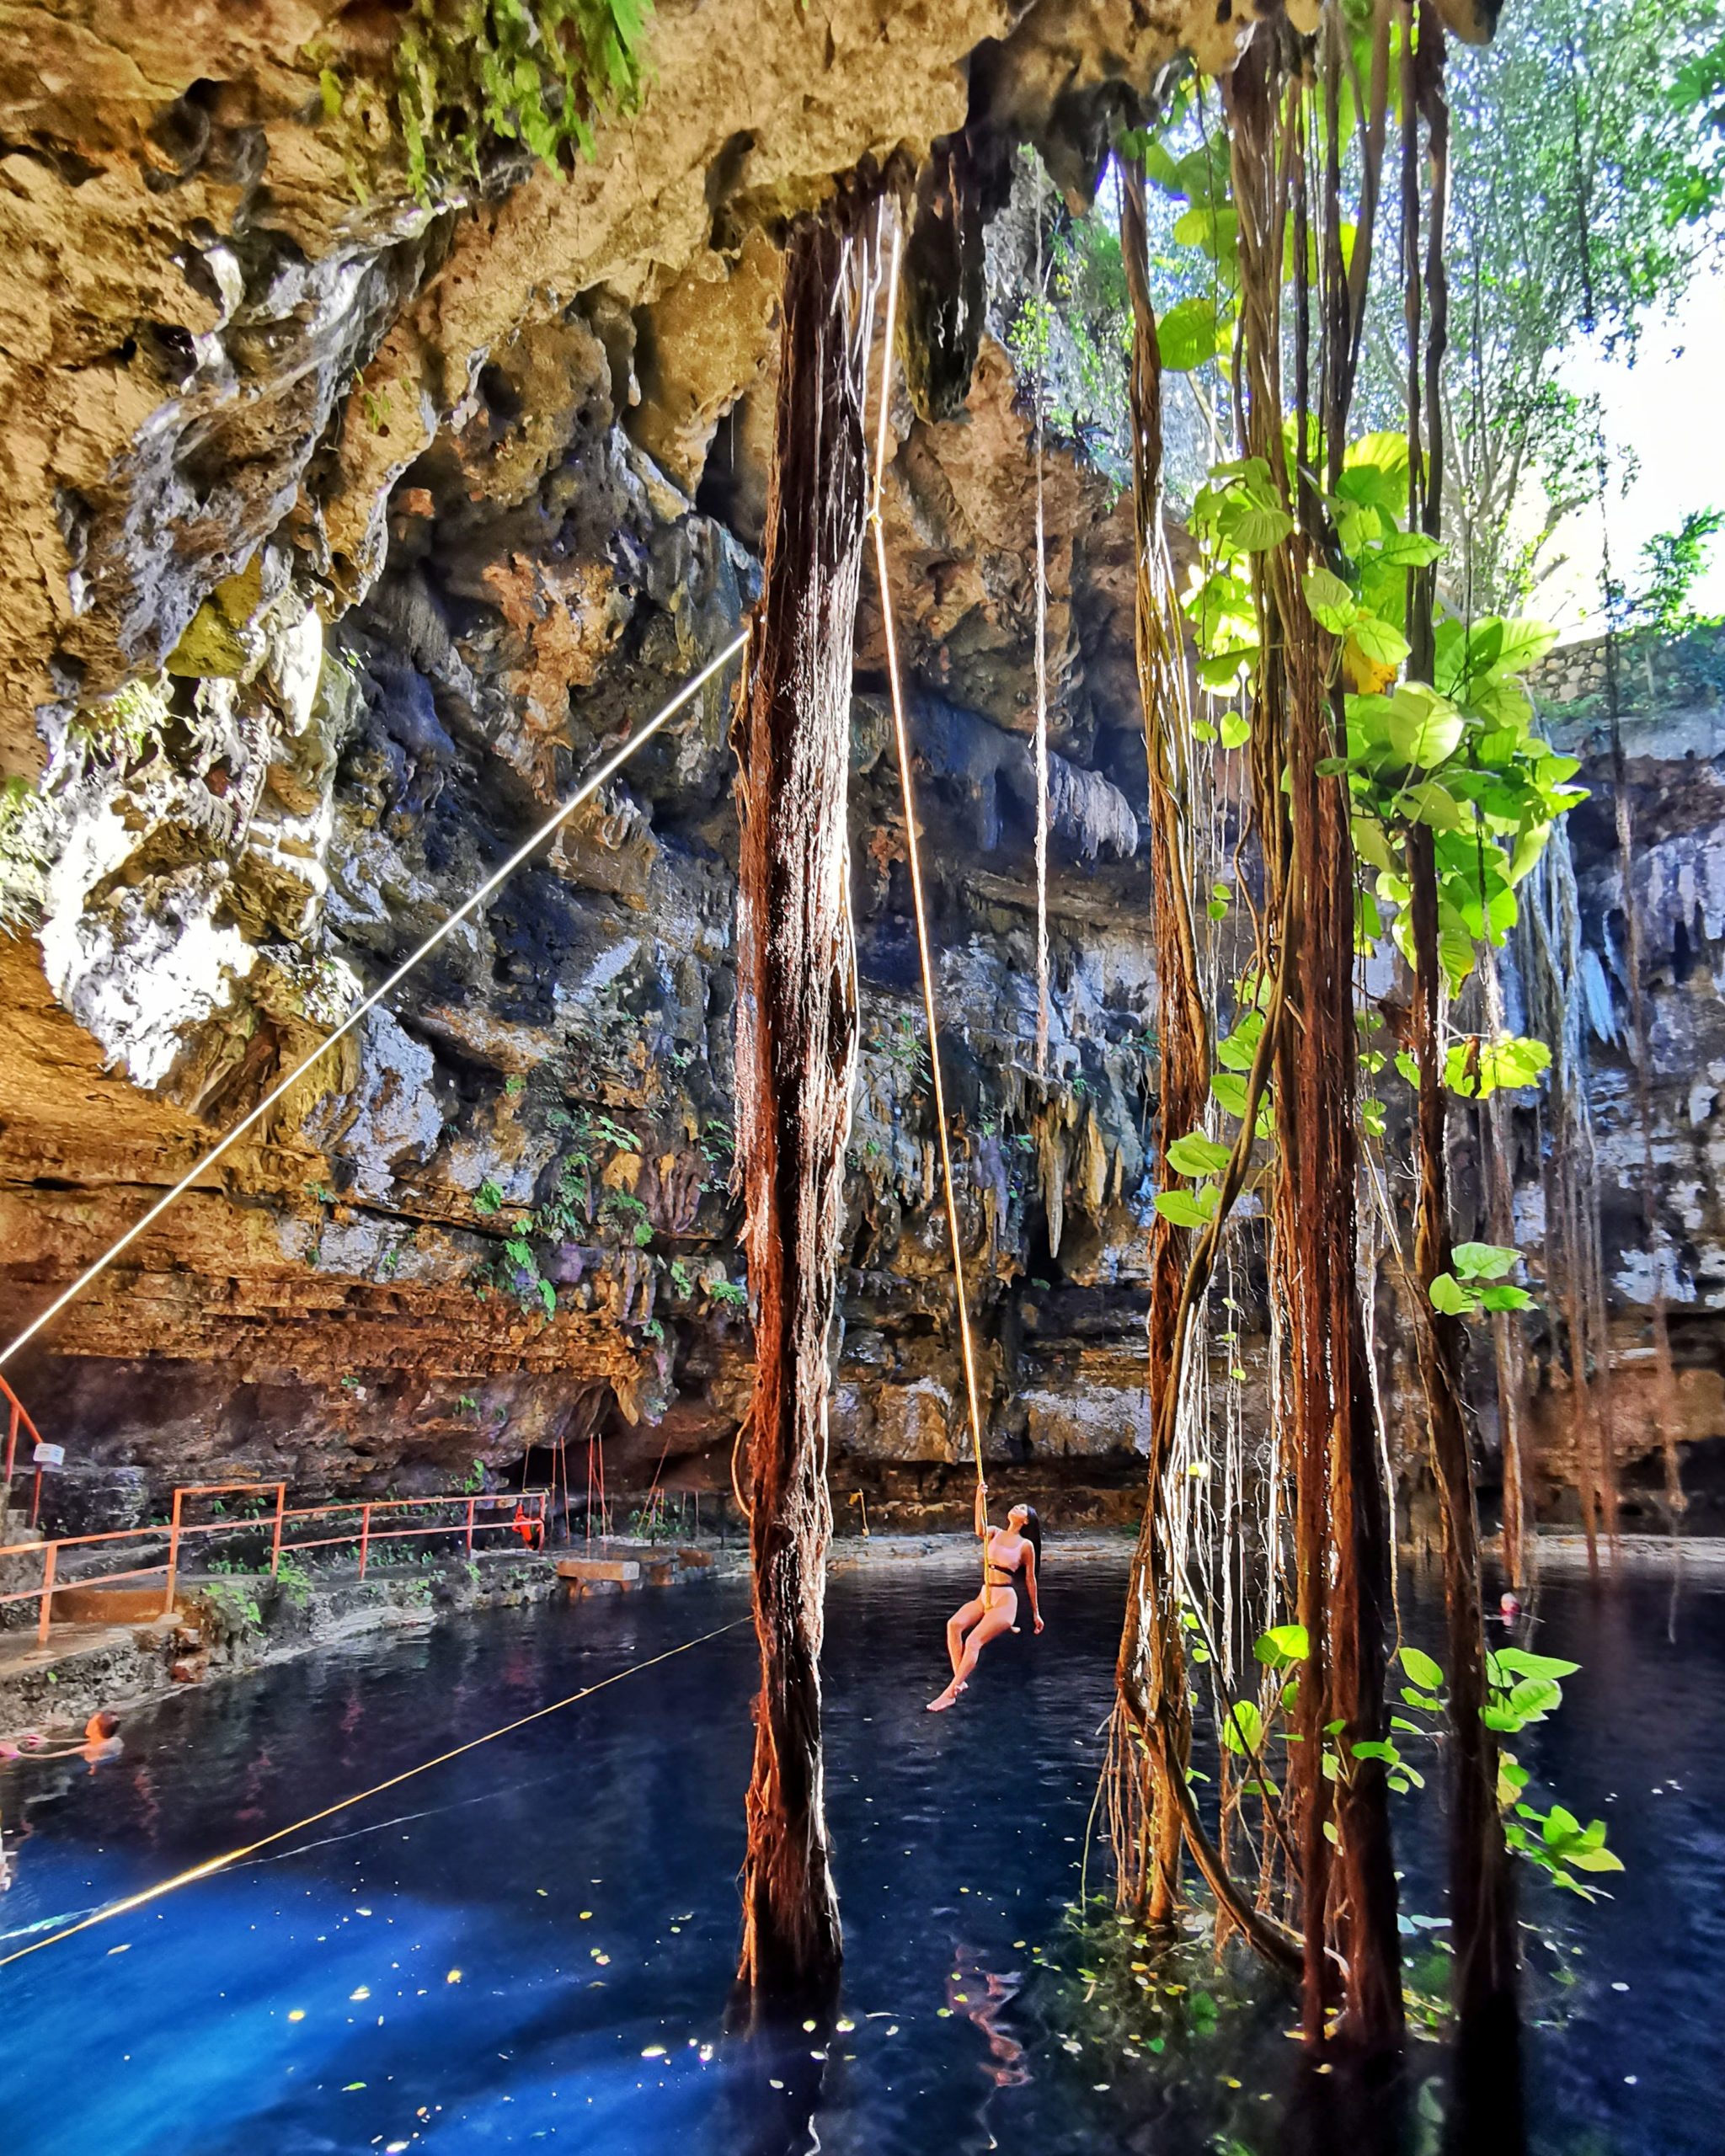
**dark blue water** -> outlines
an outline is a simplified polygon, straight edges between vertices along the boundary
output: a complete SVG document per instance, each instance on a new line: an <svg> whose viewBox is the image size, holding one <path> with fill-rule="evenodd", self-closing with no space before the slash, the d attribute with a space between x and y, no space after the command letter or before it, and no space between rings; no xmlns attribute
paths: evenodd
<svg viewBox="0 0 1725 2156"><path fill-rule="evenodd" d="M942 1678L941 1624L969 1568L884 1570L832 1582L828 1656L829 1797L846 1930L848 2021L820 2073L813 2134L774 2115L809 2099L741 2067L721 2034L734 1954L753 1641L741 1628L415 1780L250 1863L0 1970L0 2143L9 2156L514 2148L550 2141L592 2152L713 2152L799 2144L892 2156L1130 2148L1265 2156L1292 2145L1286 2111L1295 2054L1282 2003L1236 2004L1220 1983L1183 2038L1203 1969L1162 2003L1171 2041L1154 2057L1084 2014L1080 1950L1065 1928L1093 1793L1124 1568L1093 1561L1061 1572L1049 1550L1047 1634L991 1648L961 1710L942 1718L922 1710ZM1603 1812L1629 1872L1595 1909L1529 1889L1536 2011L1530 2067L1536 2148L1551 2156L1711 2156L1725 2147L1725 2104L1712 2077L1725 1955L1725 1734L1714 1704L1725 1673L1725 1595L1690 1585L1676 1604L1655 1583L1546 1591L1539 1645L1583 1662L1559 1720L1522 1740L1523 1754L1583 1817ZM0 1903L5 1952L44 1924L147 1885L738 1614L740 1590L707 1585L675 1593L494 1614L177 1698L131 1721L119 1761L0 1773L0 1813L19 1843L17 1885ZM1409 1906L1440 1910L1426 1851L1410 1828Z"/></svg>

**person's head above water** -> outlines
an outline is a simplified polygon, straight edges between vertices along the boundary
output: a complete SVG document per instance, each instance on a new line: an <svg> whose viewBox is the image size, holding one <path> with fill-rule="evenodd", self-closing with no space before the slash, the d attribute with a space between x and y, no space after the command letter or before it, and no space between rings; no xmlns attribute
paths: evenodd
<svg viewBox="0 0 1725 2156"><path fill-rule="evenodd" d="M1042 1554L1042 1535L1039 1518L1034 1508L1021 1502L1012 1508L1007 1517L1008 1530L1020 1534L1030 1545L1039 1565Z"/></svg>

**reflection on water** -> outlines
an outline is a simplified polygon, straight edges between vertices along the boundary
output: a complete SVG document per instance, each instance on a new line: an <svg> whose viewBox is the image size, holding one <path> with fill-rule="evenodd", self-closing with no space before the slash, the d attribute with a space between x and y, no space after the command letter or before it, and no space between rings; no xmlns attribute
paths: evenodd
<svg viewBox="0 0 1725 2156"><path fill-rule="evenodd" d="M1302 2095L1282 2006L1223 2011L1217 2027L1155 2057L1097 2038L1060 1919L1076 1887L1108 1699L1124 1564L1060 1567L1049 1547L1049 1633L1000 1643L952 1716L922 1712L943 1662L943 1621L964 1562L835 1580L828 1622L829 1794L848 1950L845 2021L834 2041L742 2054L721 2035L734 1960L754 1643L744 1628L447 1765L241 1867L0 1972L0 2115L7 2156L505 2148L558 2140L590 2152L823 2150L892 2156L989 2151L1279 2152L1357 2145L1333 2084ZM1671 1640L1664 1579L1592 1593L1578 1583L1545 1593L1536 1644L1583 1662L1559 1721L1523 1738L1522 1755L1582 1817L1603 1814L1629 1872L1594 1911L1529 1887L1525 1914L1561 1937L1541 1977L1529 2065L1540 2156L1700 2156L1725 2145L1710 2067L1725 1952L1720 1923L1725 1738L1713 1704L1725 1667L1725 1597L1696 1580L1678 1598ZM370 1646L177 1699L129 1722L120 1757L0 1769L0 1801L18 1873L0 1908L7 1951L51 1924L281 1824L721 1621L742 1603L736 1588L705 1587L605 1604L493 1613L402 1644ZM1435 1822L1405 1836L1408 1909L1439 1915ZM1418 2049L1406 2146L1435 2148L1434 2052Z"/></svg>

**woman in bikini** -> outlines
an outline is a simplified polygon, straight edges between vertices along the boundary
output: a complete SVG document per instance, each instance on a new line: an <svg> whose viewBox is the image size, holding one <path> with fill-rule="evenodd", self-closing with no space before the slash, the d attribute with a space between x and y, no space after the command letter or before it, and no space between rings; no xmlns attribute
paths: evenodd
<svg viewBox="0 0 1725 2156"><path fill-rule="evenodd" d="M992 1529L987 1519L985 1485L979 1484L975 1501L975 1531L984 1542L985 1584L980 1595L964 1604L947 1623L947 1643L953 1675L949 1686L928 1705L928 1711L946 1711L964 1689L985 1646L1004 1631L1017 1629L1018 1581L1024 1585L1036 1634L1044 1628L1039 1614L1038 1566L1041 1545L1040 1523L1034 1508L1020 1503L1010 1510L1005 1530Z"/></svg>

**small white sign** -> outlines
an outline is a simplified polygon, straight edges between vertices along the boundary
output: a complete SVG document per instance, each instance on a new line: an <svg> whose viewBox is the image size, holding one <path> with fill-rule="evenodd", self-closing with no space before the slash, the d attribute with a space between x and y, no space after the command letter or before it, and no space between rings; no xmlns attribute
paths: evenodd
<svg viewBox="0 0 1725 2156"><path fill-rule="evenodd" d="M34 1448L33 1464L40 1467L61 1467L65 1460L65 1447L59 1445L40 1442Z"/></svg>

